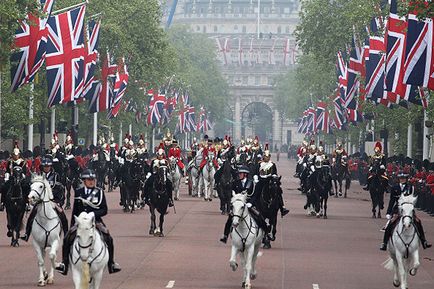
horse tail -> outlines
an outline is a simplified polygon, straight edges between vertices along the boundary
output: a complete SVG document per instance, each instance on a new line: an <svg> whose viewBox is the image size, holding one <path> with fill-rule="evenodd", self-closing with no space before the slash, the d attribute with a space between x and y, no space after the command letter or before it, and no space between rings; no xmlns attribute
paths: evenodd
<svg viewBox="0 0 434 289"><path fill-rule="evenodd" d="M392 258L388 257L388 259L381 264L384 266L385 270L386 269L390 271L392 271L394 268L394 263Z"/></svg>
<svg viewBox="0 0 434 289"><path fill-rule="evenodd" d="M89 288L90 276L90 268L88 263L86 262L82 262L82 271L80 283L80 287L81 289L85 289Z"/></svg>

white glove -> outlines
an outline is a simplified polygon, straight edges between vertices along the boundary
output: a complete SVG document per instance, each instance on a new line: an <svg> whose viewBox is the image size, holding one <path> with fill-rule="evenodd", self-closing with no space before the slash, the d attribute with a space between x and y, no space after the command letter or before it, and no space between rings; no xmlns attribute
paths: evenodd
<svg viewBox="0 0 434 289"><path fill-rule="evenodd" d="M385 169L385 167L386 166L382 165L381 164L380 169Z"/></svg>
<svg viewBox="0 0 434 289"><path fill-rule="evenodd" d="M251 208L252 206L252 204L250 203L246 203L247 208Z"/></svg>
<svg viewBox="0 0 434 289"><path fill-rule="evenodd" d="M7 171L4 176L4 181L8 181L10 177L10 175Z"/></svg>
<svg viewBox="0 0 434 289"><path fill-rule="evenodd" d="M147 179L152 175L149 171L146 176L146 180Z"/></svg>
<svg viewBox="0 0 434 289"><path fill-rule="evenodd" d="M256 175L254 175L253 178L254 183L258 183L259 181L259 177Z"/></svg>
<svg viewBox="0 0 434 289"><path fill-rule="evenodd" d="M391 219L391 215L389 214L387 214L386 217L387 220L390 220Z"/></svg>
<svg viewBox="0 0 434 289"><path fill-rule="evenodd" d="M307 164L305 163L303 163L303 167L306 168L307 166Z"/></svg>

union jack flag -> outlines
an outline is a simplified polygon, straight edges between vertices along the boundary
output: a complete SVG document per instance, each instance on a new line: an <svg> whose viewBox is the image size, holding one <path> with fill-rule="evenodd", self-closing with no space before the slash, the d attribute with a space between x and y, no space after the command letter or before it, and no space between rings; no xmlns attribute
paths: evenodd
<svg viewBox="0 0 434 289"><path fill-rule="evenodd" d="M336 96L336 97L333 101L334 106L335 110L334 117L334 123L336 127L336 128L341 129L342 127L345 123L346 122L344 106L343 108L340 96Z"/></svg>
<svg viewBox="0 0 434 289"><path fill-rule="evenodd" d="M307 123L305 131L306 134L314 134L315 132L316 115L315 110L313 107L309 107L307 110Z"/></svg>
<svg viewBox="0 0 434 289"><path fill-rule="evenodd" d="M410 84L418 86L427 87L430 89L434 89L434 68L433 45L434 38L433 37L433 19L427 19L424 21L418 21L416 13L410 13L408 16L408 24L405 55L404 72L404 83Z"/></svg>
<svg viewBox="0 0 434 289"><path fill-rule="evenodd" d="M364 121L364 117L362 112L358 110L347 109L347 116L349 121L355 123L359 122L363 122Z"/></svg>
<svg viewBox="0 0 434 289"><path fill-rule="evenodd" d="M101 21L90 20L88 24L87 35L86 50L86 54L84 60L85 64L84 79L83 96L88 99L89 97L87 95L91 89L92 85L95 80L95 70L98 57L99 31L100 32Z"/></svg>
<svg viewBox="0 0 434 289"><path fill-rule="evenodd" d="M344 55L340 50L337 54L337 60L336 67L338 82L339 93L342 100L343 101L345 101L346 97L347 83L347 65L344 59L345 57Z"/></svg>
<svg viewBox="0 0 434 289"><path fill-rule="evenodd" d="M161 94L157 91L155 91L152 96L150 100L150 102L147 117L147 124L150 125L155 126L160 123L163 115L164 105L166 101L165 95Z"/></svg>
<svg viewBox="0 0 434 289"><path fill-rule="evenodd" d="M325 102L319 102L317 103L316 116L316 125L315 127L316 131L323 131L323 132L328 134L329 132L330 125L329 120L329 113L327 109L327 103Z"/></svg>
<svg viewBox="0 0 434 289"><path fill-rule="evenodd" d="M164 122L167 123L170 121L172 114L176 107L177 103L177 93L175 93L175 95L170 97L166 97L166 101L164 107Z"/></svg>
<svg viewBox="0 0 434 289"><path fill-rule="evenodd" d="M178 123L177 125L179 133L184 133L187 131L186 128L186 122L188 111L188 107L186 107L182 104L181 104L178 116Z"/></svg>
<svg viewBox="0 0 434 289"><path fill-rule="evenodd" d="M352 42L352 46L350 54L350 59L349 66L347 70L347 88L345 100L345 107L351 109L357 109L358 102L356 97L358 96L360 83L358 77L362 72L362 53L361 48L356 45L355 37L353 37Z"/></svg>
<svg viewBox="0 0 434 289"><path fill-rule="evenodd" d="M101 75L101 81L94 81L91 90L88 94L90 101L89 111L92 113L105 111L110 109L114 95L113 90L113 86L112 84L116 75L117 65L110 64L110 55L107 51L106 57L103 62L102 66Z"/></svg>
<svg viewBox="0 0 434 289"><path fill-rule="evenodd" d="M47 31L47 22L52 10L54 0L40 0L40 6L45 18L40 18L31 13L27 15L26 19L20 21L19 26L14 37L14 46L19 50L11 55L11 90L15 91L24 84L32 82L35 75L43 63L46 55Z"/></svg>
<svg viewBox="0 0 434 289"><path fill-rule="evenodd" d="M125 60L123 57L121 65L118 66L118 70L116 73L116 77L115 81L113 95L114 93L113 100L113 101L111 105L111 109L109 110L108 117L110 119L116 117L119 113L122 102L122 99L126 91L128 83L129 76L127 68L127 65L125 64Z"/></svg>
<svg viewBox="0 0 434 289"><path fill-rule="evenodd" d="M58 15L49 17L47 24L48 28L48 36L46 60L47 67L48 99L48 106L51 107L57 104L61 104L73 101L81 97L84 85L84 59L85 55L84 40L84 18L86 6L84 5L80 7Z"/></svg>

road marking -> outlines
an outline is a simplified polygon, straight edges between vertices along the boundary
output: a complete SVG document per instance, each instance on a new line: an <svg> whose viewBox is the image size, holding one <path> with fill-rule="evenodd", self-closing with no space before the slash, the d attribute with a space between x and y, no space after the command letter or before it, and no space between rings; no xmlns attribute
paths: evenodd
<svg viewBox="0 0 434 289"><path fill-rule="evenodd" d="M314 289L320 289L319 285L317 284L312 284L313 288Z"/></svg>
<svg viewBox="0 0 434 289"><path fill-rule="evenodd" d="M176 281L173 280L169 281L166 287L167 288L173 288L175 284L175 282Z"/></svg>
<svg viewBox="0 0 434 289"><path fill-rule="evenodd" d="M263 256L263 252L261 251L258 252L258 257L262 257Z"/></svg>

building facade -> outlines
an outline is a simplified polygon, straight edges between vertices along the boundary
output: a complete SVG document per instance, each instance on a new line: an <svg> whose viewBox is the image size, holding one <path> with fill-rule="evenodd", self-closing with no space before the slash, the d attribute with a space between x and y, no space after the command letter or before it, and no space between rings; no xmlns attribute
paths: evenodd
<svg viewBox="0 0 434 289"><path fill-rule="evenodd" d="M228 105L232 114L232 122L231 133L237 142L244 138L258 136L262 142L268 142L274 147L279 147L283 144L290 144L299 143L304 137L297 133L297 125L283 116L286 109L275 105L275 78L293 69L296 62L297 52L294 35L294 31L299 19L300 4L298 0L259 0L225 0L179 0L174 14L172 25L181 24L187 25L192 32L206 34L216 43L217 57L222 69L223 74L228 82L231 96Z"/></svg>

